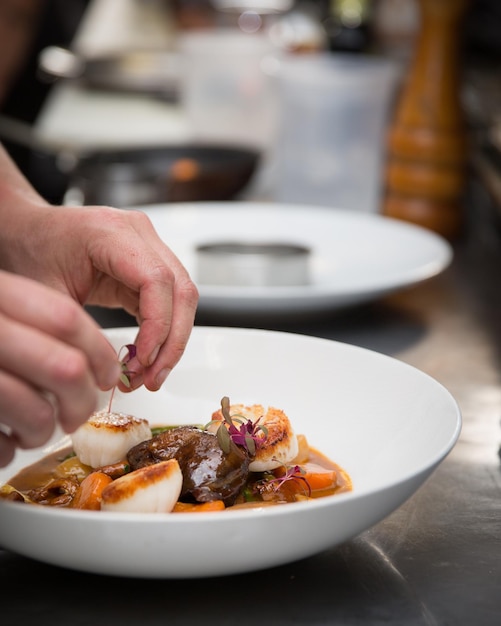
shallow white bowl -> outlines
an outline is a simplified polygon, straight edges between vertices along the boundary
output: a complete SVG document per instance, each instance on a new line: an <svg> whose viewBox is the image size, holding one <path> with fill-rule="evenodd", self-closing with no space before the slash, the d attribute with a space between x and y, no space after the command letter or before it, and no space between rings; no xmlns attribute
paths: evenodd
<svg viewBox="0 0 501 626"><path fill-rule="evenodd" d="M460 433L461 417L457 402L443 386L419 370L384 355L337 342L287 333L251 329L195 327L184 357L161 390L152 394L143 388L129 394L117 394L112 408L148 418L152 424L207 422L225 394L233 402L260 403L285 409L297 433L304 433L312 444L346 469L353 479L353 492L312 501L267 508L216 513L182 514L125 514L69 510L25 505L0 500L0 546L48 563L94 573L151 578L188 578L235 574L278 565L306 557L347 540L376 524L408 499L452 449ZM11 466L0 470L0 482L6 482L14 473L43 454L44 450L19 452ZM116 349L135 340L136 328L105 330Z"/></svg>
<svg viewBox="0 0 501 626"><path fill-rule="evenodd" d="M381 215L337 208L253 202L202 202L155 205L139 207L151 220L160 237L169 245L186 267L197 284L200 295L198 310L203 313L287 315L339 309L360 304L421 282L439 274L449 265L453 257L452 247L444 238L429 230L406 222ZM304 247L310 251L308 262L308 282L277 285L253 283L242 279L240 286L232 280L227 284L207 284L200 272L198 247L222 241L249 243L282 243ZM253 267L254 279L258 270Z"/></svg>

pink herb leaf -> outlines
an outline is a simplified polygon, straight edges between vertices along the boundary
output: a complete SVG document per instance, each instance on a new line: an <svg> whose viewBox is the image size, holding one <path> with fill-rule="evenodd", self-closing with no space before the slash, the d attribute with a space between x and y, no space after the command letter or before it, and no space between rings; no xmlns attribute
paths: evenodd
<svg viewBox="0 0 501 626"><path fill-rule="evenodd" d="M130 388L131 386L131 377L135 372L128 369L127 365L131 359L135 358L136 352L136 346L133 344L128 344L121 347L118 353L118 357L121 369L121 372L119 378L122 383L125 387ZM112 390L108 406L108 411L111 412L111 407L115 392L116 388L115 386ZM126 349L126 354L121 358L122 351Z"/></svg>
<svg viewBox="0 0 501 626"><path fill-rule="evenodd" d="M226 395L221 401L221 410L223 417L223 421L217 431L218 441L220 446L224 452L229 452L230 440L237 445L246 449L250 456L255 457L257 447L262 445L268 434L266 427L259 425L260 418L254 422L241 414L230 415L230 400ZM258 435L261 431L264 436Z"/></svg>

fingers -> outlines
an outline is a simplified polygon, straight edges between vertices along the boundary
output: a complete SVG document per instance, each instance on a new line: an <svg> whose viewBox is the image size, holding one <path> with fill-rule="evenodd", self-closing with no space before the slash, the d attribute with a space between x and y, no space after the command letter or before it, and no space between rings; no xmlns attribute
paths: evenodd
<svg viewBox="0 0 501 626"><path fill-rule="evenodd" d="M54 405L39 391L12 374L0 370L0 468L8 465L14 457L16 448L32 448L40 446L47 442L52 435L56 425L56 414Z"/></svg>
<svg viewBox="0 0 501 626"><path fill-rule="evenodd" d="M31 448L43 445L52 435L56 425L56 413L54 405L48 398L30 385L13 375L4 371L0 371L0 410L2 425L2 434L8 437L10 444L25 448Z"/></svg>
<svg viewBox="0 0 501 626"><path fill-rule="evenodd" d="M159 389L184 352L192 330L198 301L198 291L185 268L178 259L159 237L146 214L132 212L131 217L137 221L135 227L141 236L148 239L152 248L163 262L162 267L168 267L172 273L170 277L164 277L161 273L151 276L152 281L144 291L140 304L139 314L141 325L137 340L138 356L140 361L143 354L141 349L144 344L144 353L150 355L143 376L143 382L150 391ZM168 292L165 288L165 278L170 279ZM170 312L166 321L166 311Z"/></svg>
<svg viewBox="0 0 501 626"><path fill-rule="evenodd" d="M94 248L94 265L125 287L121 292L121 304L129 306L129 312L135 315L140 327L136 340L137 358L134 365L139 365L136 376L133 381L133 389L144 382L148 389L155 390L159 388L169 373L178 362L184 351L193 327L198 300L198 291L185 268L171 250L160 239L149 219L144 213L133 211L119 211L121 220L126 220L130 230L127 237L121 235L122 248L120 256L121 263L112 262L113 256L109 240L105 240L105 249ZM135 306L131 307L131 294L136 294ZM115 224L114 235L118 239L118 230ZM127 240L126 250L122 245Z"/></svg>
<svg viewBox="0 0 501 626"><path fill-rule="evenodd" d="M189 286L185 291L182 286L178 288L175 298L175 305L173 309L170 331L165 341L161 346L157 356L153 364L144 371L144 383L147 388L151 390L156 390L160 388L171 371L179 361L184 353L188 341L193 327L196 308L193 305L193 295ZM190 316L186 316L186 311L190 311Z"/></svg>
<svg viewBox="0 0 501 626"><path fill-rule="evenodd" d="M133 373L131 381L131 388L120 387L124 391L135 389L144 384L149 390L154 391L159 389L165 381L167 377L183 355L193 327L195 311L193 308L192 317L187 317L185 313L178 316L174 310L166 340L157 349L156 355L150 366L143 366L138 357L128 362L128 367ZM149 331L153 338L158 340L158 335L155 335L155 324L148 325L146 318L141 324L135 346L141 346L140 339L141 331L144 338ZM188 291L186 309L190 310L192 294ZM176 298L183 298L185 294L181 293ZM179 306L183 310L183 305Z"/></svg>
<svg viewBox="0 0 501 626"><path fill-rule="evenodd" d="M68 297L44 286L24 278L0 272L0 388L0 466L9 463L16 447L29 448L41 446L51 437L58 421L66 432L72 432L82 424L97 407L97 384L106 390L118 382L120 371L116 353L98 327L84 311Z"/></svg>
<svg viewBox="0 0 501 626"><path fill-rule="evenodd" d="M4 467L8 465L13 459L15 454L16 446L15 439L4 432L0 431L0 467Z"/></svg>
<svg viewBox="0 0 501 626"><path fill-rule="evenodd" d="M182 276L175 278L169 283L163 278L150 275L150 282L144 285L141 292L139 313L140 327L136 341L137 351L137 359L142 366L142 381L149 390L158 390L171 371L179 361L184 352L193 327L196 309L197 295L193 291L191 281L184 280ZM134 387L138 386L138 378L134 382ZM170 284L169 290L165 287Z"/></svg>
<svg viewBox="0 0 501 626"><path fill-rule="evenodd" d="M7 418L2 416L2 423L12 427L16 433L26 444L30 445L26 428L41 429L41 438L46 440L46 421L53 411L46 399L36 398L35 391L42 390L49 393L55 398L57 409L57 418L66 432L72 432L96 409L97 393L95 381L84 354L73 347L35 329L4 319L0 320L3 327L0 333L0 360L4 374L22 381L31 388L31 393L25 396L20 388L9 389L1 403L11 410ZM13 402L17 399L20 404L17 409ZM28 403L29 407L23 407L24 403Z"/></svg>
<svg viewBox="0 0 501 626"><path fill-rule="evenodd" d="M8 293L8 297L2 297L0 304L0 313L24 326L35 328L47 335L70 345L83 353L89 363L89 370L93 373L96 385L105 390L115 385L119 375L116 353L91 317L86 314L77 303L62 294L48 289L44 286L25 278L0 272L0 288L3 293ZM21 339L21 347L27 343ZM82 363L80 367L85 370L86 365ZM45 357L50 359L51 355Z"/></svg>

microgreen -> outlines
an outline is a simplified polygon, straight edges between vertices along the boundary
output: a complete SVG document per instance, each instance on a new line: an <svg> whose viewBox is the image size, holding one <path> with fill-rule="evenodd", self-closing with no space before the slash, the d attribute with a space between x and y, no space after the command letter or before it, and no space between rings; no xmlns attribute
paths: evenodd
<svg viewBox="0 0 501 626"><path fill-rule="evenodd" d="M127 344L120 349L118 356L121 368L120 380L126 387L130 388L131 384L130 380L130 376L135 372L128 370L127 365L135 356L137 350L135 344ZM124 349L128 352L121 359L120 356L122 353Z"/></svg>
<svg viewBox="0 0 501 626"><path fill-rule="evenodd" d="M304 475L306 472L302 467L298 465L292 466L284 466L285 470L283 475L276 477L267 477L260 481L256 485L257 490L266 491L271 485L273 491L277 492L287 482L291 480L297 481L301 481L306 485L308 492L308 496L311 496L311 487Z"/></svg>
<svg viewBox="0 0 501 626"><path fill-rule="evenodd" d="M231 415L230 410L230 399L226 396L221 399L221 408L223 419L217 431L218 442L224 453L230 453L231 442L246 449L250 456L255 456L256 448L262 444L268 433L266 427L259 424L259 419L254 422L242 415L238 414ZM263 433L264 437L258 434Z"/></svg>
<svg viewBox="0 0 501 626"><path fill-rule="evenodd" d="M118 357L120 366L121 367L120 380L127 388L131 388L131 382L130 378L135 372L128 369L128 363L136 356L136 346L133 344L128 344L121 347L118 353ZM112 390L107 411L111 412L111 406L116 388L116 385ZM127 353L123 356L122 356L124 349Z"/></svg>

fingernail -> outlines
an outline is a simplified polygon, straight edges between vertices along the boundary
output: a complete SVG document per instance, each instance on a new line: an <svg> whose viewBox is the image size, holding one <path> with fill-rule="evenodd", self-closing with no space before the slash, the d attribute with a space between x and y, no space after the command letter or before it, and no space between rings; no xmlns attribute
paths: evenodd
<svg viewBox="0 0 501 626"><path fill-rule="evenodd" d="M165 368L158 373L155 379L156 385L160 388L172 370L168 368Z"/></svg>
<svg viewBox="0 0 501 626"><path fill-rule="evenodd" d="M160 348L160 346L156 346L151 353L148 361L148 365L152 365L156 359L158 355Z"/></svg>
<svg viewBox="0 0 501 626"><path fill-rule="evenodd" d="M138 374L131 379L131 385L130 390L134 390L140 387L143 383L143 376L139 374Z"/></svg>

